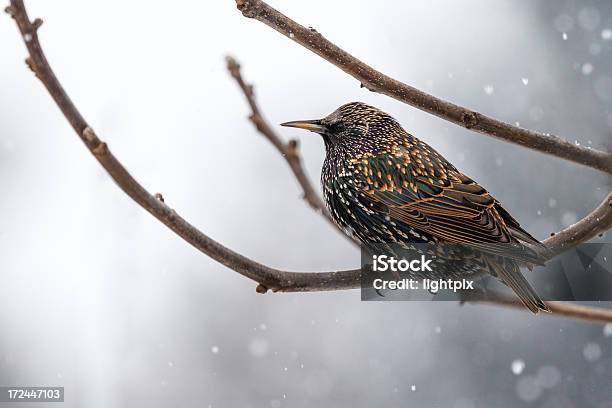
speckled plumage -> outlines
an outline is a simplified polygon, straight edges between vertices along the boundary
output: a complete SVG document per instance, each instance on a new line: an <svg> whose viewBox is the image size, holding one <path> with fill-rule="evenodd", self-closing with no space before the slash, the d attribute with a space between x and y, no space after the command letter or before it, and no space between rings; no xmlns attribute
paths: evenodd
<svg viewBox="0 0 612 408"><path fill-rule="evenodd" d="M459 243L480 249L467 256L463 267L454 266L443 272L443 278L457 278L486 273L496 276L513 289L527 307L534 312L548 309L520 272L519 264L541 264L543 259L526 244L541 246L484 188L458 170L430 146L405 131L393 117L365 103L354 102L342 106L321 120L289 122L283 125L303 128L319 133L324 139L326 154L321 179L325 202L336 223L366 245L392 243L407 245L418 243Z"/></svg>

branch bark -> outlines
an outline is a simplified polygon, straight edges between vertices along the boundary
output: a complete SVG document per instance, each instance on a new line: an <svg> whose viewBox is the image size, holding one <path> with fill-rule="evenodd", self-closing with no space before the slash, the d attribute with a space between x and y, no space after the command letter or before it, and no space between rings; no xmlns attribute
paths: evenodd
<svg viewBox="0 0 612 408"><path fill-rule="evenodd" d="M383 94L402 102L465 128L503 140L558 157L608 173L612 174L612 154L575 145L559 137L541 133L511 125L431 95L379 72L326 39L316 30L302 26L260 0L235 0L237 7L245 17L255 19L265 24L328 61L359 81L365 87L371 91Z"/></svg>
<svg viewBox="0 0 612 408"><path fill-rule="evenodd" d="M589 214L575 224L553 235L544 241L549 251L549 259L559 254L576 245L589 240L608 231L612 226L612 193L609 193L605 199Z"/></svg>
<svg viewBox="0 0 612 408"><path fill-rule="evenodd" d="M40 19L30 21L22 0L11 0L11 5L5 9L15 20L29 53L27 64L41 81L85 146L122 190L139 205L182 238L203 253L236 272L258 283L257 292L265 292L269 289L290 292L336 290L360 287L360 269L330 272L290 272L269 267L248 258L226 247L209 237L185 220L166 204L160 194L152 195L135 180L111 152L106 143L99 139L70 99L52 70L40 45L37 32L42 23ZM593 225L595 221L608 226L612 215L612 195L609 195L604 203L594 211L594 218L590 215L562 232L562 236L553 240L554 246L567 248L596 235ZM585 308L581 306L570 305L554 308L555 302L551 307L560 315L584 320L612 322L612 310ZM487 298L486 301L504 305L504 301Z"/></svg>
<svg viewBox="0 0 612 408"><path fill-rule="evenodd" d="M599 323L609 323L612 312L610 309L585 306L578 304L554 301L545 302L551 311L552 315L560 315L565 317L589 321ZM475 294L465 301L469 303L475 302L479 304L486 303L498 306L504 306L521 310L525 306L515 298L496 292L488 294Z"/></svg>

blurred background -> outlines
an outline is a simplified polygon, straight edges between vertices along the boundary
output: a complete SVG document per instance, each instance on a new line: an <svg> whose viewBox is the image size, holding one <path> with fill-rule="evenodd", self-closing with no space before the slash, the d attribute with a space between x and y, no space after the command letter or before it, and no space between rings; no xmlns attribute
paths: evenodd
<svg viewBox="0 0 612 408"><path fill-rule="evenodd" d="M67 407L372 407L612 407L612 325L596 325L491 306L425 302L361 302L359 291L257 295L254 283L217 264L185 243L124 195L89 154L43 88L24 64L25 48L13 21L7 16L0 18L0 304L0 385L64 385ZM244 98L226 71L224 56L231 53L242 63L244 79L253 83L264 115L272 123L321 117L347 101L361 100L389 112L409 131L424 140L495 195L539 239L575 222L598 204L610 189L609 179L599 172L470 132L360 87L356 80L262 24L242 17L231 0L204 1L28 0L28 13L45 21L39 33L50 63L81 112L135 177L152 192L162 192L167 203L207 234L249 257L278 268L311 271L357 267L360 253L301 201L299 189L281 156L252 128ZM269 3L305 26L310 26L377 69L428 92L520 126L557 134L578 144L603 150L612 138L612 2L601 0L335 1L275 1ZM317 186L324 153L322 141L314 134L276 127L284 138L299 138L307 170ZM611 242L609 233L597 242Z"/></svg>

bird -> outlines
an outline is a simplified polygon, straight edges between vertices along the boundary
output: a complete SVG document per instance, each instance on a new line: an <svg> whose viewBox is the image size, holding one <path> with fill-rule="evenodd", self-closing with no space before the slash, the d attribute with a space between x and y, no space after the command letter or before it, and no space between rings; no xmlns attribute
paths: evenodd
<svg viewBox="0 0 612 408"><path fill-rule="evenodd" d="M464 258L464 268L457 267L457 262L452 262L453 268L442 272L445 278L489 274L497 278L512 289L526 307L534 313L551 311L522 274L520 266L543 265L545 246L520 226L519 222L482 186L459 170L428 144L409 133L389 114L362 102L352 102L343 105L321 119L284 122L281 126L303 129L319 134L325 145L325 157L321 174L321 182L325 204L332 218L337 225L364 245L387 244L413 245L418 244L462 244L472 249L472 253Z"/></svg>

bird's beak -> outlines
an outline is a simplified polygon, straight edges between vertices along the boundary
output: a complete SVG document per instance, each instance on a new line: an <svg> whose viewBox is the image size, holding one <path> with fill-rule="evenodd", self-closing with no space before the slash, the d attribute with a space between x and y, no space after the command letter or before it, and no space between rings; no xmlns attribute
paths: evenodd
<svg viewBox="0 0 612 408"><path fill-rule="evenodd" d="M320 120L301 120L299 121L293 121L282 123L281 122L281 126L289 127L293 127L303 129L322 134L326 132L327 128L322 124Z"/></svg>

